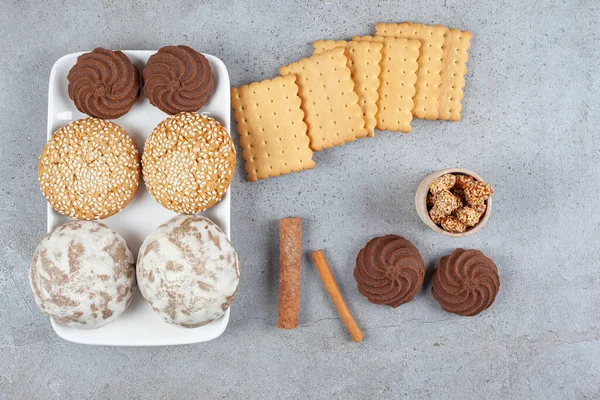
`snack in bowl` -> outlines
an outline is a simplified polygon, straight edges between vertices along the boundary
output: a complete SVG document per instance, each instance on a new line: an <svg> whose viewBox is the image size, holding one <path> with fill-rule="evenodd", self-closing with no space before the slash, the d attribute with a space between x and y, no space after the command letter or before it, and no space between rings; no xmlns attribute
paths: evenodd
<svg viewBox="0 0 600 400"><path fill-rule="evenodd" d="M73 221L57 227L44 237L35 251L29 270L29 280L35 301L39 308L59 324L84 329L93 329L101 327L118 318L128 306L136 289L135 267L134 258L125 241L118 233L100 223L88 221Z"/></svg>
<svg viewBox="0 0 600 400"><path fill-rule="evenodd" d="M428 196L429 200L428 208L431 219L435 224L439 225L446 231L452 233L465 233L467 229L477 225L486 210L486 202L493 193L493 188L488 183L480 181L469 175L448 173L437 178L430 184Z"/></svg>
<svg viewBox="0 0 600 400"><path fill-rule="evenodd" d="M411 242L397 235L387 235L382 237L377 237L369 241L364 248L360 250L356 260L354 275L358 285L358 291L372 303L388 305L392 307L397 307L412 300L422 286L425 273L424 262L418 250Z"/></svg>
<svg viewBox="0 0 600 400"><path fill-rule="evenodd" d="M417 189L415 197L416 210L421 220L434 231L453 237L463 237L473 234L482 228L489 218L491 212L493 188L474 172L463 168L450 168L435 172L429 175L422 181Z"/></svg>
<svg viewBox="0 0 600 400"><path fill-rule="evenodd" d="M223 231L209 219L199 215L179 215L161 225L145 239L139 251L136 270L139 288L143 296L153 308L156 313L168 323L188 328L198 327L209 323L221 317L226 311L235 297L239 281L240 267L237 254Z"/></svg>
<svg viewBox="0 0 600 400"><path fill-rule="evenodd" d="M497 267L492 260L478 250L466 250L458 248L449 255L441 258L437 269L432 272L432 294L443 309L449 312L464 316L473 316L478 314L490 307L494 301L499 290L500 282Z"/></svg>
<svg viewBox="0 0 600 400"><path fill-rule="evenodd" d="M184 214L193 214L208 209L221 200L230 185L235 171L236 157L233 142L227 130L216 120L196 113L184 112L171 117L161 122L150 135L145 144L142 159L143 174L147 189L155 200L169 210Z"/></svg>
<svg viewBox="0 0 600 400"><path fill-rule="evenodd" d="M96 118L86 118L72 122L55 132L42 151L38 165L38 178L41 190L52 207L58 212L69 217L87 220L103 219L115 214L126 206L133 197L138 187L141 172L139 154L132 138L118 125L109 121Z"/></svg>
<svg viewBox="0 0 600 400"><path fill-rule="evenodd" d="M91 52L80 55L76 63L70 70L68 74L68 94L78 110L90 116L105 119L115 119L121 117L129 111L140 96L140 75L138 69L122 51L113 51L102 48L96 48Z"/></svg>
<svg viewBox="0 0 600 400"><path fill-rule="evenodd" d="M209 101L214 88L214 79L209 62L204 55L189 47L181 46L166 46L159 49L157 53L151 56L142 72L144 92L151 104L168 114L172 115L186 111L197 111Z"/></svg>

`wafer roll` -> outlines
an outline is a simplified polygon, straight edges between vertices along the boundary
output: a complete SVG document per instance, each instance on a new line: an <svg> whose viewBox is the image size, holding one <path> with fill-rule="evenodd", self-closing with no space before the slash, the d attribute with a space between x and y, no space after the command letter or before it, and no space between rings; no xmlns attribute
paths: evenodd
<svg viewBox="0 0 600 400"><path fill-rule="evenodd" d="M295 329L298 325L300 302L300 285L301 271L300 264L302 245L301 218L285 218L280 220L279 231L280 229L280 267L279 276L280 280L279 287L278 320L278 328L289 329Z"/></svg>

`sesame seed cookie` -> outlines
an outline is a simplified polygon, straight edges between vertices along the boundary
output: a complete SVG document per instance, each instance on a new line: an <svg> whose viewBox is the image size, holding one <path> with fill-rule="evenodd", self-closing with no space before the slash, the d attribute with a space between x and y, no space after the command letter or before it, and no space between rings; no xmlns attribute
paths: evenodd
<svg viewBox="0 0 600 400"><path fill-rule="evenodd" d="M235 172L236 162L235 149L231 138L226 129L218 122L212 118L191 112L182 112L161 122L147 139L142 158L142 167L144 179L147 188L156 201L169 210L183 214L193 214L211 207L221 199L230 185Z"/></svg>
<svg viewBox="0 0 600 400"><path fill-rule="evenodd" d="M132 138L118 125L109 121L95 118L86 118L71 122L56 132L48 142L43 150L38 163L38 178L41 190L52 207L58 212L69 217L87 220L93 220L106 218L116 213L125 207L133 197L138 187L141 176L139 154Z"/></svg>

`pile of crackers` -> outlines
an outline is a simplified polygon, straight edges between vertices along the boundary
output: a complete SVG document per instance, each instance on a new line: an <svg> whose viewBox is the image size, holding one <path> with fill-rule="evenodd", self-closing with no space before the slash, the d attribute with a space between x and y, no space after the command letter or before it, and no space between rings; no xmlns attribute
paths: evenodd
<svg viewBox="0 0 600 400"><path fill-rule="evenodd" d="M471 32L406 22L405 23L377 23L375 36L354 36L351 41L319 40L315 42L312 56L280 68L280 77L232 89L232 103L249 182L315 167L313 152L350 142L362 137L373 137L375 129L410 133L412 118L457 121L461 118L463 91Z"/></svg>

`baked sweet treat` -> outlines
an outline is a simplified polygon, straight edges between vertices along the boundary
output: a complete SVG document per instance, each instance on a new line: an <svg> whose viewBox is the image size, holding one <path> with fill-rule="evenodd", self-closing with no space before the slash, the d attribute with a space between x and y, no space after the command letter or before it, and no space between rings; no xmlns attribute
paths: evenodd
<svg viewBox="0 0 600 400"><path fill-rule="evenodd" d="M144 88L144 92L151 104L168 114L175 114L186 111L197 111L209 101L214 88L214 80L209 62L202 54L187 46L164 46L151 56L142 72Z"/></svg>
<svg viewBox="0 0 600 400"><path fill-rule="evenodd" d="M52 207L59 213L74 218L87 220L104 219L116 213L126 206L133 197L138 187L141 173L139 154L134 142L127 132L115 123L97 118L86 118L72 122L55 132L42 151L38 165L38 179L42 192Z"/></svg>
<svg viewBox="0 0 600 400"><path fill-rule="evenodd" d="M178 213L193 214L211 207L221 199L230 185L236 167L236 155L232 140L226 129L218 122L212 118L189 112L178 114L163 121L157 126L146 141L142 158L143 175L147 188L156 201L168 209Z"/></svg>
<svg viewBox="0 0 600 400"><path fill-rule="evenodd" d="M121 117L129 111L140 96L140 75L138 69L122 51L113 51L102 48L96 48L92 52L83 54L78 57L76 63L71 69L67 77L68 81L68 94L79 111L93 117L108 119L113 119Z"/></svg>
<svg viewBox="0 0 600 400"><path fill-rule="evenodd" d="M472 316L480 313L492 305L499 290L500 282L497 268L493 261L478 250L466 250L458 248L449 255L441 258L437 268L432 275L432 294L444 310L463 316Z"/></svg>
<svg viewBox="0 0 600 400"><path fill-rule="evenodd" d="M388 235L381 237L377 237L369 241L359 253L357 257L354 275L358 285L359 292L373 304L384 304L395 307L412 300L422 286L425 272L423 260L417 248L407 240L397 235Z"/></svg>
<svg viewBox="0 0 600 400"><path fill-rule="evenodd" d="M44 237L35 251L29 270L29 279L35 301L39 308L59 324L84 329L93 329L101 327L118 318L129 305L136 289L136 283L134 258L125 241L118 233L102 224L88 221L73 221L57 227Z"/></svg>
<svg viewBox="0 0 600 400"><path fill-rule="evenodd" d="M312 159L313 153L309 146L310 139L307 135L307 126L304 120L304 113L300 107L301 100L298 94L298 88L295 75L288 75L231 89L231 102L237 124L237 130L248 180L253 181L314 168L315 163Z"/></svg>
<svg viewBox="0 0 600 400"><path fill-rule="evenodd" d="M144 240L138 255L137 270L138 285L143 296L153 308L166 322L184 327L192 328L202 326L221 317L229 307L235 297L239 281L240 268L237 254L223 231L209 219L199 215L188 216L178 215L160 226Z"/></svg>
<svg viewBox="0 0 600 400"><path fill-rule="evenodd" d="M474 177L462 174L444 174L433 181L430 185L426 203L431 220L449 233L464 233L470 228L478 225L487 208L487 202L493 193L493 188L488 183L476 180Z"/></svg>

